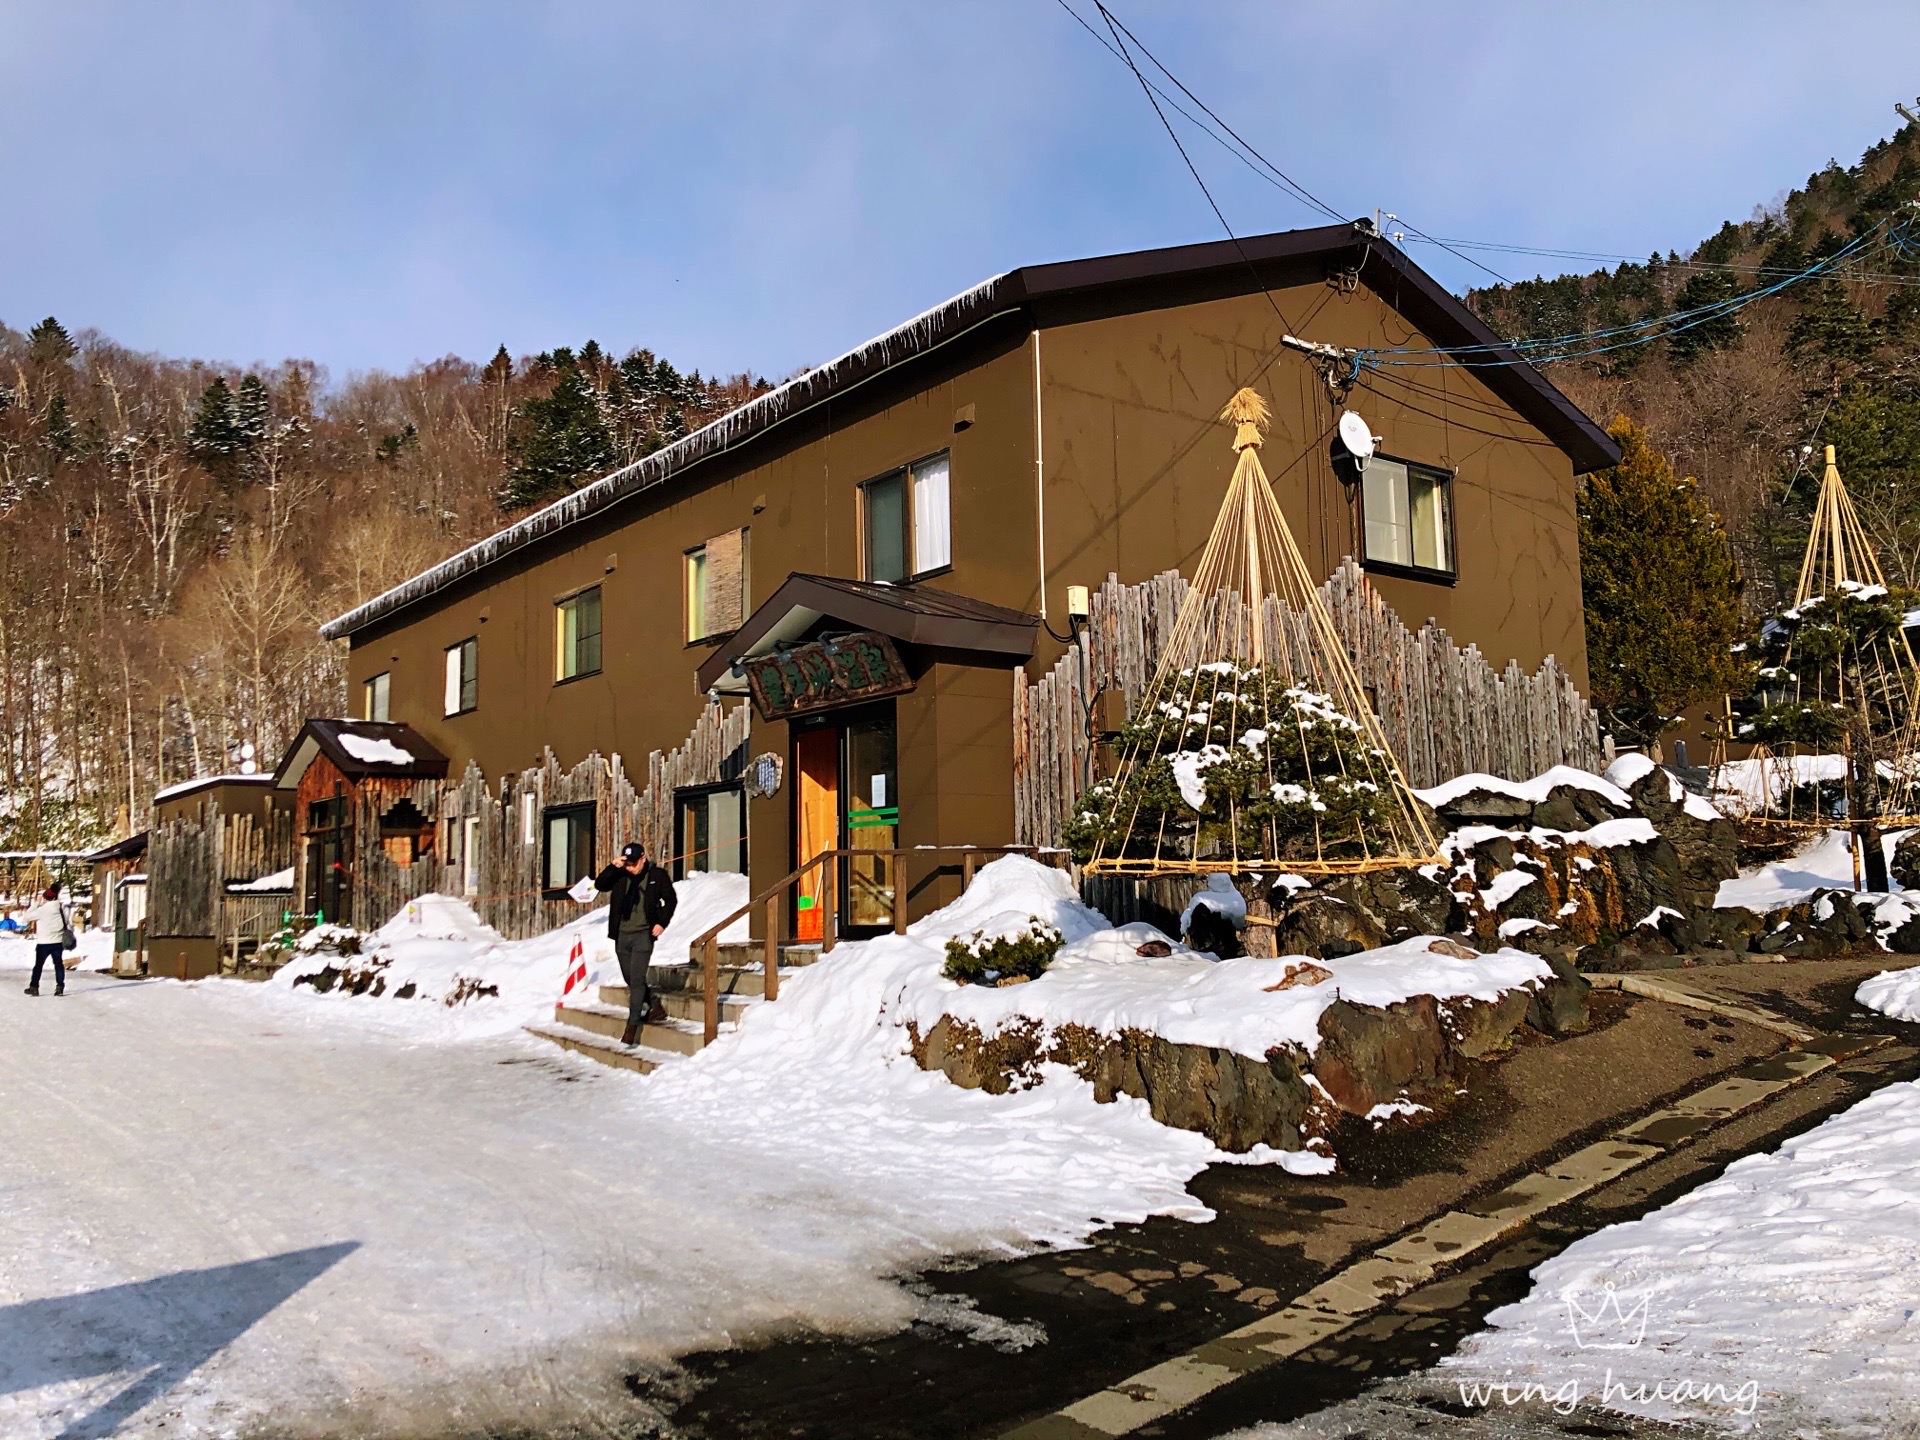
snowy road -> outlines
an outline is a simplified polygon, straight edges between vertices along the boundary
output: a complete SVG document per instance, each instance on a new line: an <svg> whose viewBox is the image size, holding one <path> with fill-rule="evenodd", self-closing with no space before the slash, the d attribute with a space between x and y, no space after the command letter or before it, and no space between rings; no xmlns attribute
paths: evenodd
<svg viewBox="0 0 1920 1440"><path fill-rule="evenodd" d="M638 1415L622 1376L693 1348L804 1324L834 1333L892 1328L913 1317L917 1301L885 1276L944 1254L1080 1236L1096 1223L1167 1211L1205 1217L1183 1186L1216 1153L1200 1137L1161 1129L1125 1105L1095 1106L1079 1081L996 1100L917 1071L821 1052L746 1084L728 1077L719 1046L666 1090L511 1035L427 1043L376 1018L395 1009L234 982L122 982L82 973L61 1000L21 995L26 945L0 940L0 1426L5 1436L330 1434L436 1436L498 1427L628 1429Z"/></svg>

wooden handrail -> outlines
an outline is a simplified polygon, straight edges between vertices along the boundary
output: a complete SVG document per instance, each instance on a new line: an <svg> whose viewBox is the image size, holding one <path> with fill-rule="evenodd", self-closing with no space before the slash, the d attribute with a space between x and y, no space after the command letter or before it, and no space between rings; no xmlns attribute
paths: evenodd
<svg viewBox="0 0 1920 1440"><path fill-rule="evenodd" d="M762 953L764 998L770 1002L778 998L780 937L777 904L781 896L818 867L822 871L821 904L821 953L833 950L838 930L838 866L858 857L900 859L916 856L961 855L964 885L971 885L978 857L1020 854L1063 857L1067 851L1027 845L1008 846L930 846L863 849L826 847L697 937L689 948L699 953L703 972L704 1043L711 1043L718 1035L719 1013L718 972L719 936L726 928L758 907L765 907ZM892 886L891 924L895 934L904 934L907 927L907 891L903 865Z"/></svg>

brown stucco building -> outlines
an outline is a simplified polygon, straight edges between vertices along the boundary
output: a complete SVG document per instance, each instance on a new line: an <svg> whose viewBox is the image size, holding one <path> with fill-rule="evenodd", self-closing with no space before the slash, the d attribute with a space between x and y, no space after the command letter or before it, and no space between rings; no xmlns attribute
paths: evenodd
<svg viewBox="0 0 1920 1440"><path fill-rule="evenodd" d="M779 788L742 787L737 760L675 798L671 852L769 884L822 843L997 844L1013 839L1013 668L1038 678L1062 656L1069 588L1193 567L1232 470L1219 409L1240 386L1257 387L1274 409L1264 457L1303 552L1322 578L1349 556L1411 627L1431 619L1493 661L1532 668L1551 655L1584 687L1585 657L1575 510L1576 476L1618 458L1609 438L1404 255L1362 223L1028 268L1006 273L532 516L324 627L350 644L350 694L359 715L409 725L460 772L470 764L489 779L598 754L634 757L679 745L711 700L745 691L744 659L853 633L886 637L898 666L854 703L752 722L746 753L779 758ZM1474 362L1372 367L1289 348L1287 336L1345 352L1484 346ZM1380 441L1363 478L1340 466L1332 439L1342 409L1357 410Z"/></svg>

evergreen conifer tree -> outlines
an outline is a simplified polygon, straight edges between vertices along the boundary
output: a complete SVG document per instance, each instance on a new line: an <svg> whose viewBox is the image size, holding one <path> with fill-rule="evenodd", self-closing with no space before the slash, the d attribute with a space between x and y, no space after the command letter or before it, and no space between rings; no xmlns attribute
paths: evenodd
<svg viewBox="0 0 1920 1440"><path fill-rule="evenodd" d="M562 348L547 357L556 378L548 395L527 400L521 407L509 445L514 459L502 501L509 509L533 505L565 495L613 464L616 452L596 390L588 382L571 350Z"/></svg>
<svg viewBox="0 0 1920 1440"><path fill-rule="evenodd" d="M245 441L234 393L222 376L215 376L203 392L187 436L189 454L206 470L224 485L232 485Z"/></svg>
<svg viewBox="0 0 1920 1440"><path fill-rule="evenodd" d="M1665 456L1652 447L1645 432L1623 416L1608 427L1623 451L1621 464L1590 476L1579 498L1579 529L1591 692L1616 737L1633 744L1651 744L1686 708L1743 688L1743 667L1732 648L1741 635L1740 580L1719 519L1698 494L1694 480L1677 478Z"/></svg>
<svg viewBox="0 0 1920 1440"><path fill-rule="evenodd" d="M250 449L265 438L271 419L271 400L266 387L258 375L250 372L243 376L234 398L232 411L235 430L241 449Z"/></svg>
<svg viewBox="0 0 1920 1440"><path fill-rule="evenodd" d="M63 365L77 353L77 348L66 329L52 316L48 316L29 330L29 354L32 361L42 366Z"/></svg>

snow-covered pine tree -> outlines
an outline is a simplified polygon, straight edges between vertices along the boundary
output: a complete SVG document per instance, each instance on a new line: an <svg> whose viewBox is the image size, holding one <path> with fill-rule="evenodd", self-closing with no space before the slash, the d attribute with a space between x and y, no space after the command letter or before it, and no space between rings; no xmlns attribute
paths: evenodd
<svg viewBox="0 0 1920 1440"><path fill-rule="evenodd" d="M1097 852L1120 861L1175 854L1203 861L1255 856L1275 866L1363 860L1381 853L1401 824L1399 807L1386 779L1394 773L1392 759L1328 695L1294 684L1271 668L1216 661L1160 676L1116 744L1133 762L1123 775L1091 786L1065 827L1065 841L1083 862Z"/></svg>

